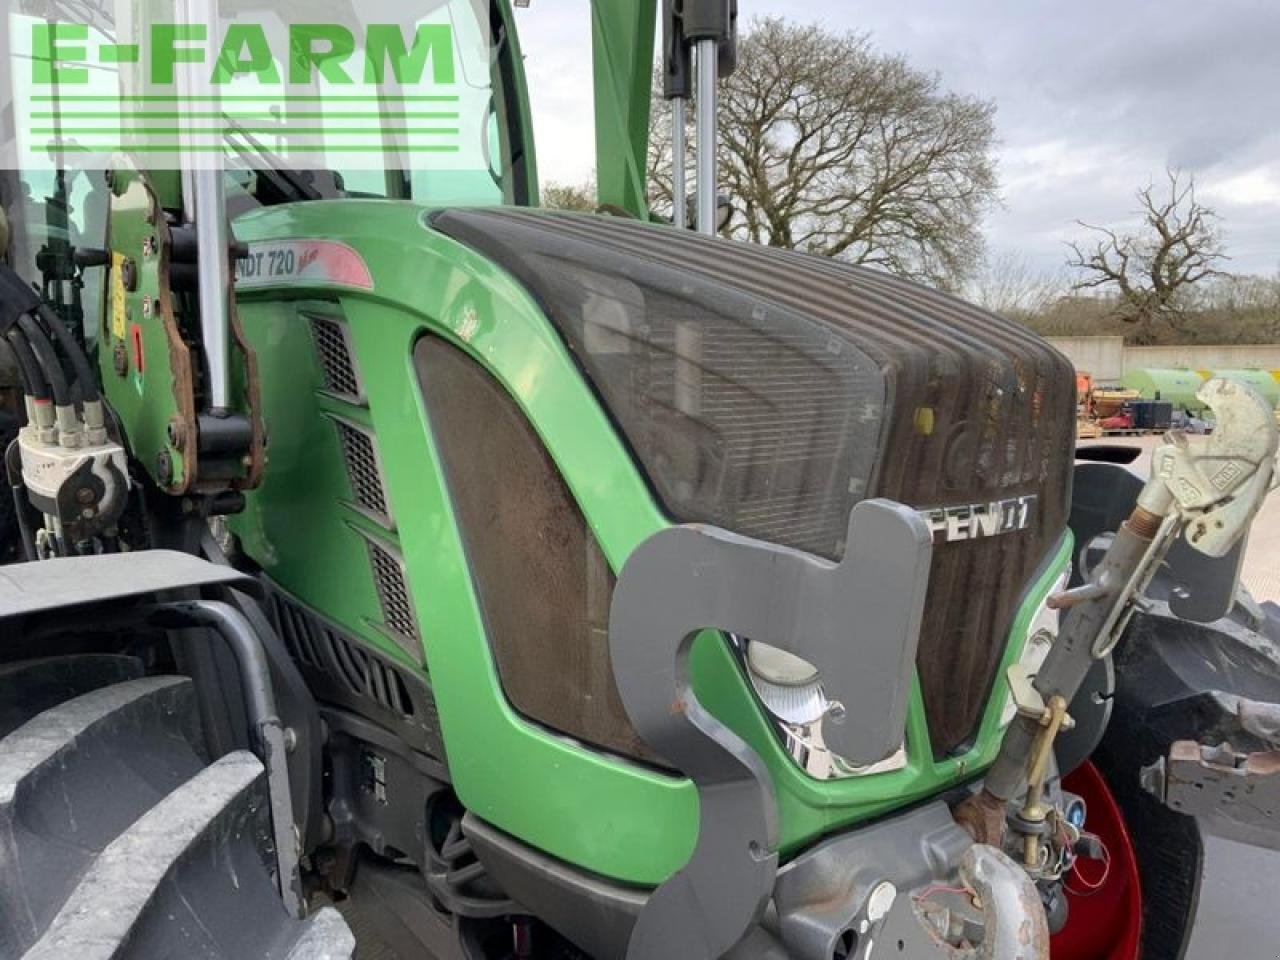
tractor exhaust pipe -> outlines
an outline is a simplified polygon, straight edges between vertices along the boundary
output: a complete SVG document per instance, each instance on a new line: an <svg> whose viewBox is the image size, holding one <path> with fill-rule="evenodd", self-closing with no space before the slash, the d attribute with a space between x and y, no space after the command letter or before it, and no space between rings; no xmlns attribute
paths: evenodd
<svg viewBox="0 0 1280 960"><path fill-rule="evenodd" d="M687 164L686 105L693 92L694 47L696 51L697 85L695 103L696 148L696 226L700 233L714 235L718 228L716 167L717 131L717 80L730 74L736 66L737 20L737 0L664 0L664 97L672 102L673 202L673 224L679 228L687 227Z"/></svg>

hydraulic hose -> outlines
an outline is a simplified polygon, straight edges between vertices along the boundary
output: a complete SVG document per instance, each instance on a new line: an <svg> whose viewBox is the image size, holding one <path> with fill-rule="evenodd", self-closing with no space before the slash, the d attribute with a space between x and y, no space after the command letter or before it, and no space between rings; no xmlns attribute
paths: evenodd
<svg viewBox="0 0 1280 960"><path fill-rule="evenodd" d="M30 346L40 367L52 391L55 406L62 407L73 405L66 373L56 352L47 335L38 323L29 315L25 314L18 318L17 323Z"/></svg>
<svg viewBox="0 0 1280 960"><path fill-rule="evenodd" d="M18 328L14 327L7 332L6 338L15 356L23 383L25 393L35 401L47 403L50 398L50 392L38 362L29 344Z"/></svg>
<svg viewBox="0 0 1280 960"><path fill-rule="evenodd" d="M79 385L82 402L96 402L99 398L96 377L85 353L61 319L47 304L41 303L37 309L39 315L71 361Z"/></svg>

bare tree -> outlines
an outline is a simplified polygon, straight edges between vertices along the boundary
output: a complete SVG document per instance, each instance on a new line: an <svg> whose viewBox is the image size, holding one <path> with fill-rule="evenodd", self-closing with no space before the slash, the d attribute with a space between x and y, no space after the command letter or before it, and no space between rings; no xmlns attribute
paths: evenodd
<svg viewBox="0 0 1280 960"><path fill-rule="evenodd" d="M996 199L993 103L942 91L938 76L911 67L903 58L874 51L865 35L832 32L779 19L756 20L741 38L738 69L721 87L720 189L728 192L736 210L728 231L739 238L873 265L937 284L955 286L982 261L981 216ZM650 200L659 214L671 210L671 110L660 98L655 104L649 159Z"/></svg>
<svg viewBox="0 0 1280 960"><path fill-rule="evenodd" d="M542 207L553 209L592 212L597 209L595 184L565 184L549 181L540 191Z"/></svg>
<svg viewBox="0 0 1280 960"><path fill-rule="evenodd" d="M1026 256L1013 251L1004 251L988 259L966 288L966 296L977 304L1002 315L1025 322L1044 313L1066 293L1070 286L1060 271L1051 271L1037 267Z"/></svg>
<svg viewBox="0 0 1280 960"><path fill-rule="evenodd" d="M1074 287L1115 293L1114 317L1133 326L1132 340L1136 343L1153 343L1162 322L1181 330L1194 284L1221 272L1215 268L1225 257L1216 213L1196 200L1194 178L1171 169L1166 171L1167 191L1157 195L1154 183L1137 192L1141 225L1136 232L1126 233L1080 221L1080 225L1100 236L1090 245L1072 242L1068 265L1084 273Z"/></svg>

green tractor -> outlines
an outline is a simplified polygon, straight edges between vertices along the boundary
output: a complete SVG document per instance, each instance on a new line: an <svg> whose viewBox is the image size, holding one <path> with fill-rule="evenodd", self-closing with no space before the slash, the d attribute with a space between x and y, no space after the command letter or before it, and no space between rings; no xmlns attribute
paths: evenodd
<svg viewBox="0 0 1280 960"><path fill-rule="evenodd" d="M249 136L257 160L237 171L160 171L123 161L106 172L3 173L9 266L0 266L0 313L17 435L5 455L14 506L0 520L19 561L0 573L0 957L688 958L1084 960L1181 957L1193 939L1204 827L1276 847L1280 620L1236 588L1246 530L1273 482L1276 420L1247 387L1213 380L1201 390L1219 425L1210 438L1169 437L1144 482L1113 448L1074 451L1075 375L1064 357L1016 323L880 272L715 237L715 79L732 67L736 3L665 3L666 95L697 113L696 230L651 216L643 187L656 2L593 2L600 215L538 210L530 111L509 3L447 3L492 38L470 75L487 77L486 164L475 169L292 170Z"/></svg>

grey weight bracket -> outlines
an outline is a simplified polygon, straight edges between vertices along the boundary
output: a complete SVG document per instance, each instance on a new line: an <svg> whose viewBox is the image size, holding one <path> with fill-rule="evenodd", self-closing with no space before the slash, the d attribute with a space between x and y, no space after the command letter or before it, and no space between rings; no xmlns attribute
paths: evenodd
<svg viewBox="0 0 1280 960"><path fill-rule="evenodd" d="M1194 741L1182 740L1173 743L1168 755L1141 769L1139 777L1142 787L1176 812L1196 817L1208 832L1242 843L1280 851L1280 830L1276 816L1280 809L1280 748L1249 753L1237 750L1228 742L1211 747Z"/></svg>
<svg viewBox="0 0 1280 960"><path fill-rule="evenodd" d="M661 530L636 548L623 567L613 594L610 623L610 652L618 690L633 725L646 742L696 784L699 802L699 833L691 859L650 896L629 941L627 957L715 960L737 943L761 914L772 889L777 868L777 809L768 770L753 749L700 705L690 683L688 656L697 633L710 628L771 644L807 660L819 670L828 696L844 705L843 721L824 728L827 745L853 763L875 763L901 746L933 543L928 524L915 510L887 499L860 501L851 511L845 557L838 565L806 553L704 526L677 526Z"/></svg>

